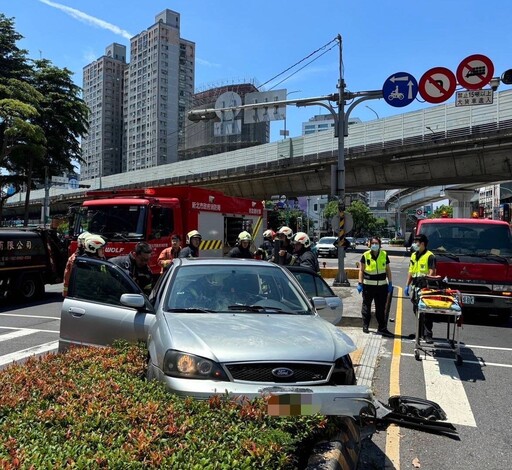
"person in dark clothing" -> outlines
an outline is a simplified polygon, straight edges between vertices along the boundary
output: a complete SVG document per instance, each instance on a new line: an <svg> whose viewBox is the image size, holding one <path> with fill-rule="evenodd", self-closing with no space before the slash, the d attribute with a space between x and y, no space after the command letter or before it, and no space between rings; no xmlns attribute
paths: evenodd
<svg viewBox="0 0 512 470"><path fill-rule="evenodd" d="M293 238L294 246L294 251L289 265L297 265L309 268L315 272L320 274L320 267L317 258L311 250L311 242L309 237L306 233L302 232L297 232Z"/></svg>
<svg viewBox="0 0 512 470"><path fill-rule="evenodd" d="M179 258L195 258L199 257L199 247L202 240L201 234L197 230L193 230L187 233L186 242L186 246L181 250L179 254Z"/></svg>
<svg viewBox="0 0 512 470"><path fill-rule="evenodd" d="M359 280L357 288L358 292L363 294L363 301L361 314L363 318L363 333L369 333L369 326L371 318L371 305L374 300L375 303L375 314L378 324L378 333L384 336L394 336L387 330L387 322L385 310L388 293L393 292L392 277L391 270L389 264L389 258L385 250L381 250L381 243L379 238L375 237L371 238L370 250L364 252L360 260Z"/></svg>
<svg viewBox="0 0 512 470"><path fill-rule="evenodd" d="M250 246L252 239L251 235L246 231L242 231L239 235L237 241L237 245L229 251L228 256L234 258L239 258L252 259L253 255L250 250Z"/></svg>
<svg viewBox="0 0 512 470"><path fill-rule="evenodd" d="M152 250L151 246L145 242L138 242L131 254L114 257L109 261L125 270L143 291L144 293L149 294L152 289L152 284L153 276L151 270L148 265L151 256Z"/></svg>
<svg viewBox="0 0 512 470"><path fill-rule="evenodd" d="M270 229L263 232L263 237L264 241L256 251L254 254L257 258L264 260L271 260L273 255L274 247L274 242L275 232Z"/></svg>
<svg viewBox="0 0 512 470"><path fill-rule="evenodd" d="M292 257L293 251L293 246L292 242L293 236L293 230L285 225L278 230L277 235L277 239L274 245L274 254L271 261L277 264L282 265L286 265L290 264Z"/></svg>

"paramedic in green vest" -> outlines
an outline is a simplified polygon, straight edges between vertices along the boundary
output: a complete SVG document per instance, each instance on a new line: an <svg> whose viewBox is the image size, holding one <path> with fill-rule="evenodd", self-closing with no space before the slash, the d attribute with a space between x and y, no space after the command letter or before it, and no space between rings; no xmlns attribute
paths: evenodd
<svg viewBox="0 0 512 470"><path fill-rule="evenodd" d="M392 333L388 331L385 310L387 298L388 294L393 292L392 275L389 263L389 258L385 250L381 250L381 240L377 237L372 237L370 243L370 250L365 251L360 260L359 280L357 288L357 291L363 295L362 311L363 325L363 333L369 333L369 328L371 317L371 305L374 300L375 304L375 313L378 324L378 329L377 333L386 336L392 336Z"/></svg>
<svg viewBox="0 0 512 470"><path fill-rule="evenodd" d="M428 243L427 235L421 234L414 237L413 243L411 247L413 253L411 256L407 281L405 289L405 295L409 297L410 291L410 286L416 286L418 278L426 276L436 276L436 264L435 255L427 249ZM423 329L423 337L427 343L432 343L432 336L433 320L429 315L425 315ZM413 295L412 301L415 303L415 296Z"/></svg>

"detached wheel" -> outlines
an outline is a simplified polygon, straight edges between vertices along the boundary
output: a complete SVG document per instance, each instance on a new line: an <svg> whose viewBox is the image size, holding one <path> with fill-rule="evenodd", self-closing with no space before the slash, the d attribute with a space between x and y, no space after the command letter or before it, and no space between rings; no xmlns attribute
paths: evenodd
<svg viewBox="0 0 512 470"><path fill-rule="evenodd" d="M44 285L42 281L39 276L35 275L23 275L19 280L17 291L19 298L26 301L29 301L41 298L44 294Z"/></svg>

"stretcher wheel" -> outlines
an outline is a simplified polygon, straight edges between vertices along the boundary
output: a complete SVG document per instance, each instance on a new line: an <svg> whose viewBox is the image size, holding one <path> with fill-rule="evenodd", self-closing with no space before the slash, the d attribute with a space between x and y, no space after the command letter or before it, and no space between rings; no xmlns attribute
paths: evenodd
<svg viewBox="0 0 512 470"><path fill-rule="evenodd" d="M457 355L456 361L456 365L458 366L462 366L463 364L463 360L461 355Z"/></svg>
<svg viewBox="0 0 512 470"><path fill-rule="evenodd" d="M420 354L418 350L415 350L414 355L414 356L416 360L417 361L421 361L421 359Z"/></svg>

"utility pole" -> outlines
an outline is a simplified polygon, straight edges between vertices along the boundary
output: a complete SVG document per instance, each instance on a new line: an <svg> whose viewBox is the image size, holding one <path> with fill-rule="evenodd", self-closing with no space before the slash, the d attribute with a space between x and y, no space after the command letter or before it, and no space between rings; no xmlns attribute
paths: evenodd
<svg viewBox="0 0 512 470"><path fill-rule="evenodd" d="M350 114L354 107L365 100L374 99L379 99L383 97L382 90L363 91L354 93L347 91L343 76L342 41L341 35L338 34L337 38L339 45L339 68L338 93L319 97L287 100L241 105L218 109L212 108L191 110L188 114L188 119L194 122L218 118L218 112L250 109L274 107L285 105L294 104L298 107L303 106L324 106L331 114L335 122L335 136L338 140L338 155L336 169L336 177L332 183L331 193L337 196L338 202L339 225L338 230L338 273L334 282L335 286L349 285L344 268L345 216L345 172L344 139L348 134L348 121ZM351 105L345 110L346 101L352 101ZM334 108L330 102L336 102L338 109Z"/></svg>

